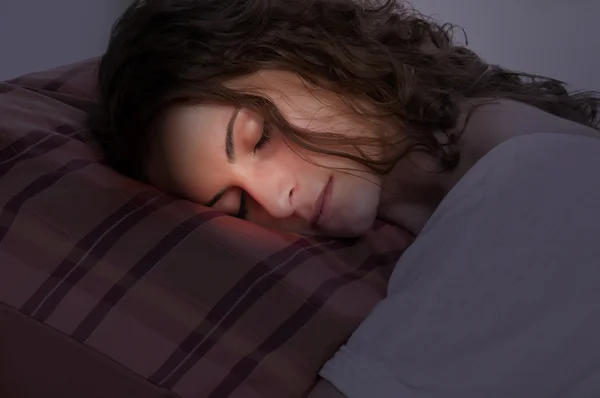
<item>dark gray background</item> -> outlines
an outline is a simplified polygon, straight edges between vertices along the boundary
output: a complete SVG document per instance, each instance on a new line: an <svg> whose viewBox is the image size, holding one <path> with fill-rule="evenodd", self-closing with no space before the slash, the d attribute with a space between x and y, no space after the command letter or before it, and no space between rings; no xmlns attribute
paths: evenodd
<svg viewBox="0 0 600 398"><path fill-rule="evenodd" d="M572 84L574 88L600 90L600 37L598 23L600 12L600 0L574 0L569 2L559 0L411 0L414 6L427 15L434 15L437 19L457 23L467 30L470 47L485 57L489 62L498 63L511 68L558 78ZM0 79L5 79L29 72L48 68L101 54L105 47L110 25L131 0L0 0Z"/></svg>

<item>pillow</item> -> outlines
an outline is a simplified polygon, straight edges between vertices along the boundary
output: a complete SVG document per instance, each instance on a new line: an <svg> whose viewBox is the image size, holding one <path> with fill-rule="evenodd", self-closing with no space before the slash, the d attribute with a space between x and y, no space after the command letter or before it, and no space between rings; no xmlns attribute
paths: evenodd
<svg viewBox="0 0 600 398"><path fill-rule="evenodd" d="M412 238L406 231L379 222L366 236L355 240L315 239L269 230L198 205L165 195L149 186L127 179L107 167L85 125L87 111L94 105L94 80L98 61L94 59L0 83L0 304L14 330L37 330L12 333L10 351L25 369L12 375L17 390L45 378L50 366L54 375L70 375L73 369L88 368L98 372L98 380L77 381L88 397L100 382L107 389L107 373L148 384L148 396L213 397L302 397L312 388L319 370L384 295L392 267ZM77 353L58 358L50 349L19 351L14 347L25 347L34 335L38 341L55 341ZM130 384L116 382L112 396L139 396L116 391ZM51 388L69 388L67 379Z"/></svg>

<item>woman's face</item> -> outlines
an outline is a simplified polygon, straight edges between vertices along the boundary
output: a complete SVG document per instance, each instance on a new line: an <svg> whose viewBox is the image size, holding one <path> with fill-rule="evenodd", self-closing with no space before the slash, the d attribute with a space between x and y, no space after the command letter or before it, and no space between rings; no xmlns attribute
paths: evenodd
<svg viewBox="0 0 600 398"><path fill-rule="evenodd" d="M370 228L376 216L380 197L380 179L365 168L347 159L313 153L289 143L259 115L247 109L238 109L230 105L204 104L173 109L166 115L161 136L151 154L147 169L150 180L160 188L194 201L272 228L294 232L342 237L360 236ZM238 79L228 84L232 88L246 90L268 97L290 123L300 128L306 128L316 134L333 132L351 135L371 134L367 123L344 112L339 100L328 92L311 90L297 76L285 72L263 71L251 76Z"/></svg>

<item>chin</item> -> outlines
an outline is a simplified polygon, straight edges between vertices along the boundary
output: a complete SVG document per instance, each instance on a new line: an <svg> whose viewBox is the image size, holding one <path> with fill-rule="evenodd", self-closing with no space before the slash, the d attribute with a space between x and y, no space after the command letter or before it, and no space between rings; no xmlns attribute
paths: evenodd
<svg viewBox="0 0 600 398"><path fill-rule="evenodd" d="M362 236L372 228L376 218L376 212L358 215L355 214L353 217L346 217L336 222L334 220L326 226L318 231L319 235L341 238L354 238Z"/></svg>
<svg viewBox="0 0 600 398"><path fill-rule="evenodd" d="M340 237L351 238L361 236L365 234L372 228L377 216L379 199L379 189L374 189L370 183L369 186L361 188L360 194L351 195L354 199L345 203L341 202L336 215L334 210L333 216L329 223L330 230Z"/></svg>

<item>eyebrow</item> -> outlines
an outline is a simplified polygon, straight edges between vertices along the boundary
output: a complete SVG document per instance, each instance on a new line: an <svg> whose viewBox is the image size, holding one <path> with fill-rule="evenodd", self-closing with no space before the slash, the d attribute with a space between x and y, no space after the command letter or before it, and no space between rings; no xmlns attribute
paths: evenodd
<svg viewBox="0 0 600 398"><path fill-rule="evenodd" d="M234 125L237 117L241 109L237 107L227 125L226 130L226 137L225 148L227 157L230 163L235 163L235 148L233 140L234 129Z"/></svg>
<svg viewBox="0 0 600 398"><path fill-rule="evenodd" d="M236 108L226 127L225 151L227 156L228 161L231 163L235 163L235 148L233 136L234 134L234 125L237 117L240 111L240 108ZM213 207L223 196L229 188L225 188L218 192L206 205L206 207Z"/></svg>

